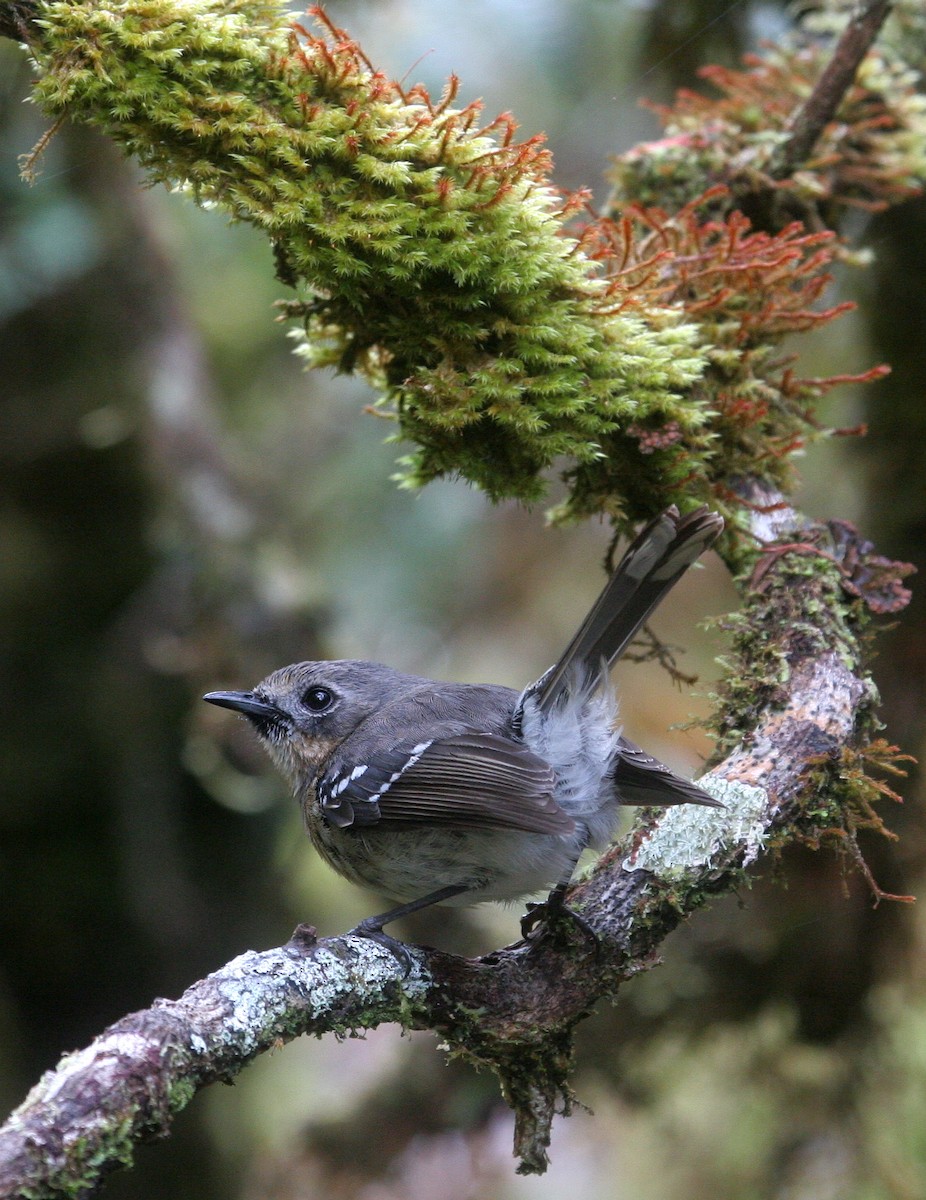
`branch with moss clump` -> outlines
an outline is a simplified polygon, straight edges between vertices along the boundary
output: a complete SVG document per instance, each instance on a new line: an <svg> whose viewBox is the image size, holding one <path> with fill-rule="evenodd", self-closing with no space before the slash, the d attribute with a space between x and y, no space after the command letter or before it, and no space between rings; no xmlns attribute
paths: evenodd
<svg viewBox="0 0 926 1200"><path fill-rule="evenodd" d="M435 103L420 86L407 91L375 70L346 33L322 22L320 34L290 23L283 6L229 6L222 0L124 0L114 5L88 0L53 0L37 6L39 34L31 46L39 69L34 98L47 112L98 126L140 160L149 175L263 229L273 244L281 277L305 294L286 309L304 323L303 355L313 364L363 371L374 380L416 450L405 463L405 480L417 484L446 473L462 474L496 497L539 498L543 471L561 456L586 463L601 455L601 439L618 425L662 414L696 437L707 416L688 388L703 370L704 354L680 305L665 304L614 313L607 285L563 225L582 199L567 201L549 184L549 156L539 137L517 143L508 115L481 126L479 104L455 107L456 80Z"/></svg>
<svg viewBox="0 0 926 1200"><path fill-rule="evenodd" d="M879 824L872 803L889 792L864 761L897 769L892 751L877 741L850 755L845 748L866 744L874 727L874 688L859 657L859 631L868 611L903 605L905 565L881 561L846 527L810 526L771 495L775 529L759 512L754 492L756 536L779 538L757 569L747 603L761 610L765 657L756 657L745 631L737 641L731 671L721 734L725 757L699 782L726 807L679 806L657 816L647 811L568 896L597 936L597 953L570 922L559 935L468 960L421 948L409 948L410 971L371 940L348 936L318 940L303 926L284 948L244 954L173 1001L159 1000L150 1009L127 1017L45 1076L0 1131L0 1195L54 1198L88 1193L108 1171L130 1164L135 1143L162 1135L199 1088L232 1077L255 1056L302 1033L349 1035L387 1021L436 1032L454 1053L494 1070L515 1116L515 1150L523 1174L545 1170L553 1117L574 1103L569 1083L573 1031L598 1000L615 996L622 982L652 965L664 937L707 900L748 882L747 868L764 854L795 841L835 844L857 863L856 829Z"/></svg>
<svg viewBox="0 0 926 1200"><path fill-rule="evenodd" d="M373 68L356 43L315 8L316 30L293 24L279 3L229 5L218 0L46 0L6 2L5 25L28 29L38 72L34 98L51 114L97 125L139 159L150 176L263 229L274 246L279 276L301 294L284 308L301 326L300 352L310 364L366 373L413 450L402 461L401 481L413 487L443 475L463 475L495 498L537 500L553 463L565 463L566 497L557 514L561 519L603 512L623 530L672 501L684 508L707 499L731 517L741 511L731 481L746 475L788 489L791 456L816 434L814 402L834 381L797 380L780 366L780 343L797 325L776 320L821 295L837 245L825 249L817 215L845 204L886 204L910 194L926 176L926 115L909 70L884 51L872 51L813 154L788 180L770 181L771 160L826 62L826 46L771 52L748 72L713 72L719 102L684 95L664 116L668 137L625 156L615 172L614 222L598 219L572 233L568 221L584 208L585 195L564 198L549 182L550 158L539 136L518 142L508 114L482 125L479 104L456 105L458 82L453 77L437 102L420 85L407 90ZM757 214L756 196L774 185L775 195L800 203L805 225L750 233L736 206ZM839 305L814 320L838 316Z"/></svg>

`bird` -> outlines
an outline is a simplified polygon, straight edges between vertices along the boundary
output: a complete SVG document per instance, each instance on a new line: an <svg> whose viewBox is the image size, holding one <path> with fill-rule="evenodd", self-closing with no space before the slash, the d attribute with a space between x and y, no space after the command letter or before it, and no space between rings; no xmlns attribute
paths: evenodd
<svg viewBox="0 0 926 1200"><path fill-rule="evenodd" d="M407 963L403 945L383 930L391 922L430 905L469 905L489 900L514 901L547 890L547 900L531 906L521 923L526 939L565 914L590 931L587 921L566 906L565 896L579 858L585 848L602 849L611 840L622 805L722 804L622 735L609 672L656 606L723 530L723 517L703 506L682 516L674 505L649 522L626 551L571 641L553 666L520 692L501 685L437 681L364 660L301 661L276 670L249 691L209 691L203 700L244 715L300 803L308 836L321 857L341 876L399 902L387 911L364 919L350 932L382 943Z"/></svg>

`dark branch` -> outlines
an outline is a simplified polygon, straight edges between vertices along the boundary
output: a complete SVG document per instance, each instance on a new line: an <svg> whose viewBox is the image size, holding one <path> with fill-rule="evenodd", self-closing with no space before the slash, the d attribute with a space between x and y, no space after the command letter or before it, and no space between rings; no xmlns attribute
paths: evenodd
<svg viewBox="0 0 926 1200"><path fill-rule="evenodd" d="M849 21L838 42L833 55L805 103L792 119L790 136L773 156L768 173L774 178L785 178L809 157L827 124L832 121L845 94L855 78L860 63L872 45L880 29L893 6L892 0L867 0Z"/></svg>
<svg viewBox="0 0 926 1200"><path fill-rule="evenodd" d="M862 608L858 581L868 576L871 548L840 528L802 523L791 510L754 494L757 537L785 542L781 552L768 553L748 604L761 604L763 646L779 655L783 669L767 687L755 686L756 708L736 747L701 783L725 802L722 810L681 807L636 830L608 853L570 898L600 938L600 955L589 954L587 939L567 934L529 949L523 942L477 960L465 960L431 950L414 949L408 977L390 954L368 940L347 936L317 941L305 927L282 949L244 954L173 1001L164 1000L115 1024L92 1046L67 1058L41 1081L0 1133L0 1196L64 1196L67 1182L79 1178L89 1190L110 1171L131 1161L133 1144L164 1134L178 1111L207 1083L230 1079L257 1054L303 1033L344 1033L390 1021L435 1032L470 1059L494 1068L516 1116L516 1150L525 1172L543 1171L553 1114L568 1109L571 1031L601 997L613 997L622 981L650 965L664 936L709 896L731 890L767 843L815 837L825 785L820 773L841 771L847 751L864 739L873 694L850 650L852 614ZM887 565L877 559L879 604ZM826 822L838 820L839 802L834 801ZM809 789L815 801L805 813L802 801Z"/></svg>
<svg viewBox="0 0 926 1200"><path fill-rule="evenodd" d="M31 42L35 36L35 29L33 24L36 14L36 7L32 0L1 0L0 5L0 36L23 42Z"/></svg>

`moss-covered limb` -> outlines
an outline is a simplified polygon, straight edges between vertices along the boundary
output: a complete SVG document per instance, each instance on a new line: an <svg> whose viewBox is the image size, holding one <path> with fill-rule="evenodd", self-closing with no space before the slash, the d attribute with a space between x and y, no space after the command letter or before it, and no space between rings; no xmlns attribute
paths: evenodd
<svg viewBox="0 0 926 1200"><path fill-rule="evenodd" d="M213 0L123 0L113 6L89 0L50 0L39 7L36 99L48 112L97 125L143 163L151 179L164 181L263 229L275 247L280 274L303 293L288 309L307 329L302 351L312 362L365 371L374 378L416 450L407 468L414 483L451 471L468 476L493 495L539 496L542 471L561 455L580 463L596 458L604 434L633 420L673 420L697 444L707 416L690 386L703 370L704 355L679 305L616 304L599 269L563 227L573 208L548 182L549 158L538 137L518 144L510 117L481 126L478 105L454 107L455 80L439 103L417 88L407 92L372 69L358 47L342 32L323 25L319 33L292 28L282 6L231 5Z"/></svg>
<svg viewBox="0 0 926 1200"><path fill-rule="evenodd" d="M832 262L853 257L836 235L847 209L880 209L920 191L926 178L926 105L921 74L925 19L919 0L898 0L894 20L877 46L870 45L889 5L874 0L859 6L836 2L827 9L825 29L816 28L820 14L808 15L793 37L747 58L744 70L710 67L702 71L713 93L680 92L674 104L656 109L666 128L663 138L634 148L619 159L612 173L610 245L604 236L602 250L645 290L659 289L667 302L683 300L688 317L699 325L710 365L696 386L711 414L712 456L707 466L711 490L722 501L738 476L750 476L788 493L794 484L794 457L808 441L831 434L817 420L818 399L849 377L805 378L795 371L793 355L781 352L785 339L839 316L848 306L824 307ZM570 507L590 512L628 470L631 433L658 459L666 442L683 442L684 434L669 424L620 429L607 440L608 459L575 467ZM646 474L632 476L630 491L647 487ZM873 379L886 370L878 366L859 379Z"/></svg>
<svg viewBox="0 0 926 1200"><path fill-rule="evenodd" d="M809 522L774 496L754 489L751 498L756 506L754 532L763 546L744 585L744 608L730 620L733 643L716 709L717 757L723 757L725 777L770 787L779 798L777 822L789 837L798 837L815 846L827 841L863 865L854 839L859 828L885 829L872 804L877 798L897 798L883 780L884 774L900 773L902 757L879 736L878 695L866 663L873 616L901 612L911 596L903 581L915 569L909 564L885 559L845 521Z"/></svg>
<svg viewBox="0 0 926 1200"><path fill-rule="evenodd" d="M572 486L564 507L570 516L597 512L606 496L621 496L630 515L658 508L660 480L635 468L640 454L649 457L676 486L689 470L690 481L703 488L703 471L715 504L736 520L736 529L726 541L727 558L734 566L752 543L739 532L748 530L750 514L733 482L741 478L758 478L780 490L789 491L794 481L794 455L806 442L824 433L814 414L819 397L851 377L805 378L795 372L793 356L781 353L784 340L836 319L852 305L825 306L821 303L831 279L830 268L841 249L833 232L808 233L798 222L775 234L753 230L741 211L717 211L732 201L729 189L716 186L674 213L636 207L626 210L619 221L600 226L601 252L624 264L621 273L628 289L641 289L671 304L682 304L701 328L708 365L696 388L710 411L711 453L705 460L687 452L691 441L680 427L657 419L632 423L609 434L603 443L604 456L566 471ZM856 382L878 378L887 368L877 367L855 378Z"/></svg>
<svg viewBox="0 0 926 1200"><path fill-rule="evenodd" d="M280 950L245 955L192 988L177 1002L159 1001L147 1012L130 1016L44 1078L0 1133L0 1196L47 1197L85 1195L107 1172L130 1162L134 1143L166 1132L174 1115L204 1084L231 1077L255 1055L302 1032L344 1034L385 1021L437 1031L455 1052L495 1070L516 1116L516 1152L526 1173L544 1170L553 1115L570 1109L571 1031L601 997L614 995L622 980L649 966L666 934L711 897L741 884L751 862L790 841L835 844L858 861L855 830L880 822L871 803L889 790L866 771L866 759L891 768L892 751L875 737L874 690L864 668L861 644L867 610L889 611L902 606L904 565L882 561L844 525L809 526L773 497L751 491L756 535L768 544L754 567L747 600L751 623L737 634L719 731L725 756L701 782L723 802L721 810L680 805L655 819L644 817L569 896L598 938L599 954L590 953L587 937L568 922L528 949L523 943L474 961L414 948L410 973L378 946L349 936L316 943L306 930Z"/></svg>
<svg viewBox="0 0 926 1200"><path fill-rule="evenodd" d="M815 430L814 403L836 380L799 380L779 355L782 337L834 316L817 305L834 247L825 247L820 231L776 229L763 239L730 222L730 211L760 178L793 113L827 63L826 47L780 63L768 52L757 116L755 81L716 76L731 94L713 108L688 101L672 112L671 136L623 159L620 232L594 221L578 239L567 233L571 206L550 186L547 155L538 138L517 144L507 116L480 128L477 106L455 107L455 79L440 102L385 80L344 33L321 22L318 33L291 28L280 4L161 0L46 0L29 26L39 73L35 96L49 112L98 125L144 163L152 179L165 181L262 228L274 245L280 276L301 293L287 308L306 331L300 350L312 362L367 372L414 450L402 463L406 484L459 473L498 497L537 498L551 463L565 463L569 491L560 516L606 513L624 527L672 501L684 506L708 498L732 516L738 508L730 480L745 473L788 488L792 455ZM844 132L809 176L807 162L781 192L792 197L831 182L845 202L897 199L923 179L924 115L909 78L878 55L869 56L834 125ZM22 25L31 0L0 0L0 26ZM690 206L711 180L727 183L730 198Z"/></svg>

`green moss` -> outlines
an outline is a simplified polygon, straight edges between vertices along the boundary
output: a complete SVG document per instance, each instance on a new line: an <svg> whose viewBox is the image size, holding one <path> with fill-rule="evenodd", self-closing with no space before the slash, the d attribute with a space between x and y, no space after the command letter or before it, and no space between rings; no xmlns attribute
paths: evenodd
<svg viewBox="0 0 926 1200"><path fill-rule="evenodd" d="M547 180L549 159L538 138L515 144L507 121L478 129L478 108L433 103L419 88L407 93L372 70L353 42L293 33L282 6L229 6L216 0L126 0L114 5L56 0L43 5L37 100L48 110L99 126L141 161L151 176L263 228L275 247L283 276L303 293L287 310L303 324L301 352L310 364L365 371L383 390L383 402L415 449L403 462L402 479L415 487L442 474L463 474L495 497L538 498L545 469L563 457L594 473L611 437L630 424L676 422L691 435L684 454L700 444L707 413L691 389L707 361L696 332L677 303L622 308L579 243L563 232L569 209ZM642 469L661 474L663 464L638 456Z"/></svg>
<svg viewBox="0 0 926 1200"><path fill-rule="evenodd" d="M759 561L753 553L739 582L743 596L742 610L724 617L720 625L732 634L730 652L721 660L724 676L711 728L717 739L715 757L720 759L733 750L756 725L763 711L775 707L788 684L794 660L805 660L823 652L838 653L852 674L863 674L860 639L871 618L864 603L846 594L843 576L836 562L808 545L801 545L778 556L774 585L750 586L750 576Z"/></svg>
<svg viewBox="0 0 926 1200"><path fill-rule="evenodd" d="M321 23L320 35L292 25L281 3L225 3L220 0L46 0L35 97L48 111L99 126L144 165L150 176L263 229L274 247L280 278L298 292L284 310L300 324L299 351L309 364L366 373L411 451L400 460L400 481L414 488L443 475L463 475L494 498L540 499L551 467L563 465L568 491L556 515L562 519L605 512L622 528L672 501L684 508L706 499L732 516L740 506L729 481L743 474L788 489L793 453L818 432L813 415L816 398L836 381L797 379L780 356L781 339L839 314L816 305L835 246L796 227L754 234L731 210L746 203L787 132L789 117L822 66L821 51L776 51L749 73L714 71L720 101L686 97L665 114L668 137L625 156L616 171L615 223L595 222L578 238L567 223L584 198L568 203L549 183L550 159L539 137L517 142L508 116L482 126L479 105L455 106L456 80L436 102L420 86L407 91L378 74L346 33ZM883 53L867 63L820 171L842 201L896 199L924 178L926 112L903 68ZM731 159L751 164L728 195L715 187L699 200L706 179L726 178ZM796 195L819 199L820 178L804 169ZM864 138L870 171L860 173L858 138ZM870 121L873 104L881 106L891 121Z"/></svg>
<svg viewBox="0 0 926 1200"><path fill-rule="evenodd" d="M885 780L884 776L904 777L907 773L901 764L914 761L881 738L874 738L856 747L843 745L835 756L820 761L808 775L808 784L800 796L793 834L796 839L815 849L825 846L844 858L848 867L861 870L872 891L875 900L888 899L911 901L913 897L888 895L879 887L864 860L857 835L866 830L895 841L896 837L887 827L876 805L886 799L899 803L901 799ZM872 712L869 723L877 723Z"/></svg>

